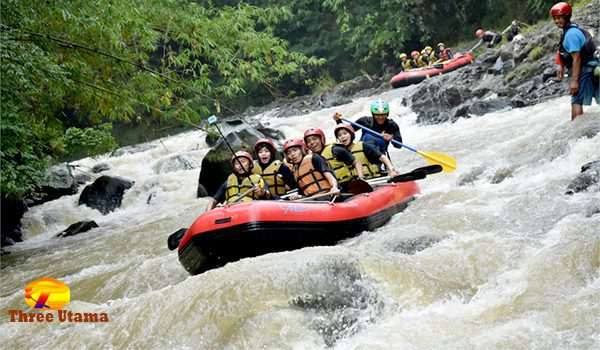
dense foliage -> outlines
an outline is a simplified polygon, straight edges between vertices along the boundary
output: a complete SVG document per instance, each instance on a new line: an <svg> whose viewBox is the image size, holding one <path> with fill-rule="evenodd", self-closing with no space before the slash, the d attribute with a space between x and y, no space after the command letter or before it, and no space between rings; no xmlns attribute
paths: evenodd
<svg viewBox="0 0 600 350"><path fill-rule="evenodd" d="M247 5L214 9L188 1L168 0L95 1L67 0L42 3L29 0L5 0L2 4L0 36L2 122L1 131L2 193L20 195L32 190L49 160L60 158L66 159L108 151L116 145L107 126L100 126L108 122L157 117L177 120L187 123L197 123L200 117L214 111L229 110L240 96L261 96L281 93L284 89L282 84L303 86L323 61L289 50L285 42L272 34L272 26L287 15L284 9L259 8Z"/></svg>

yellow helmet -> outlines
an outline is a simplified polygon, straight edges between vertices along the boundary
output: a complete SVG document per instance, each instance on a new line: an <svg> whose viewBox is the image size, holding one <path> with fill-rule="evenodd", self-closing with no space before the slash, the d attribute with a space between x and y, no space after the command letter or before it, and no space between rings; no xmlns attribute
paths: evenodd
<svg viewBox="0 0 600 350"><path fill-rule="evenodd" d="M400 59L407 58L408 57L406 53L401 53L399 56Z"/></svg>
<svg viewBox="0 0 600 350"><path fill-rule="evenodd" d="M427 46L423 49L426 50L432 51L434 49L430 46Z"/></svg>

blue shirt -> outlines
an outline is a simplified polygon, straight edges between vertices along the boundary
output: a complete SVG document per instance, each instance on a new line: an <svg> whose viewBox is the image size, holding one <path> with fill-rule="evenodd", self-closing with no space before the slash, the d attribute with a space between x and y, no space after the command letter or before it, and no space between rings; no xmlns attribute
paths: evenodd
<svg viewBox="0 0 600 350"><path fill-rule="evenodd" d="M566 51L570 53L580 52L585 42L585 37L583 33L580 29L576 28L570 28L566 33L563 40L563 45Z"/></svg>

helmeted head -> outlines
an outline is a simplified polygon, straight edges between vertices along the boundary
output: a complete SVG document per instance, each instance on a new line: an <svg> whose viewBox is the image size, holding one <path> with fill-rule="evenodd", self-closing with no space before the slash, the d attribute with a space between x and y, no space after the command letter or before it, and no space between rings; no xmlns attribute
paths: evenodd
<svg viewBox="0 0 600 350"><path fill-rule="evenodd" d="M355 132L351 125L345 124L338 124L334 130L334 134L338 141L345 146L349 145L354 141L355 137Z"/></svg>
<svg viewBox="0 0 600 350"><path fill-rule="evenodd" d="M301 139L289 139L284 142L283 147L284 154L285 154L288 161L293 164L299 164L306 152L304 141Z"/></svg>
<svg viewBox="0 0 600 350"><path fill-rule="evenodd" d="M483 28L480 28L476 30L475 35L476 37L481 38L484 36L485 32Z"/></svg>
<svg viewBox="0 0 600 350"><path fill-rule="evenodd" d="M303 138L305 144L312 152L317 153L321 153L326 143L326 139L325 134L322 129L313 127L305 130Z"/></svg>
<svg viewBox="0 0 600 350"><path fill-rule="evenodd" d="M371 103L371 113L377 124L384 124L386 119L389 115L389 111L390 111L388 102L381 99L379 99Z"/></svg>
<svg viewBox="0 0 600 350"><path fill-rule="evenodd" d="M568 3L564 2L559 2L551 7L550 11L550 15L553 17L555 24L559 27L563 28L570 21L572 13L572 7Z"/></svg>
<svg viewBox="0 0 600 350"><path fill-rule="evenodd" d="M259 162L263 164L268 164L275 159L277 153L276 148L272 140L266 138L262 138L257 140L254 146L254 151L257 157Z"/></svg>
<svg viewBox="0 0 600 350"><path fill-rule="evenodd" d="M407 59L408 57L406 53L401 53L399 56L399 58L403 61Z"/></svg>
<svg viewBox="0 0 600 350"><path fill-rule="evenodd" d="M424 49L425 52L427 53L431 53L433 50L434 49L430 46L426 46Z"/></svg>
<svg viewBox="0 0 600 350"><path fill-rule="evenodd" d="M572 8L568 3L564 2L559 2L552 6L550 10L550 14L552 17L557 16L571 16L572 14Z"/></svg>
<svg viewBox="0 0 600 350"><path fill-rule="evenodd" d="M245 151L241 151L237 151L231 159L231 164L233 168L234 172L240 175L249 174L253 167L253 162L251 154Z"/></svg>
<svg viewBox="0 0 600 350"><path fill-rule="evenodd" d="M437 48L441 50L445 48L445 44L442 42L441 42L437 44Z"/></svg>
<svg viewBox="0 0 600 350"><path fill-rule="evenodd" d="M411 53L411 57L414 58L416 58L420 56L420 53L418 51L414 50Z"/></svg>

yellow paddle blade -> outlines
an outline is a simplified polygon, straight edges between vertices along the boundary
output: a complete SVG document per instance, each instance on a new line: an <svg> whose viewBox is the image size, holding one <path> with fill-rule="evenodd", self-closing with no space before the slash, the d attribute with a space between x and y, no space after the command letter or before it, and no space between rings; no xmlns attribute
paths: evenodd
<svg viewBox="0 0 600 350"><path fill-rule="evenodd" d="M444 172L453 172L456 168L456 160L452 157L446 154L438 152L429 152L417 151L418 154L422 156L426 159L428 163L433 164L438 164L442 166Z"/></svg>

